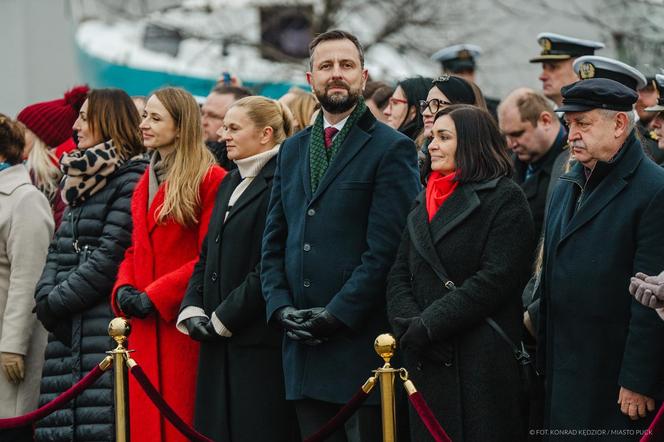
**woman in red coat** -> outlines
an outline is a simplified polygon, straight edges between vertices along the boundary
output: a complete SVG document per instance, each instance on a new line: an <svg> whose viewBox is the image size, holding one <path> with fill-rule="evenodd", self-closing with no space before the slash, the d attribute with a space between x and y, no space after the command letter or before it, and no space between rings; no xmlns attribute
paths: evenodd
<svg viewBox="0 0 664 442"><path fill-rule="evenodd" d="M199 344L177 331L175 321L204 238L206 234L218 187L225 174L203 143L199 108L191 94L179 88L164 88L154 93L147 102L140 127L146 147L155 151L148 169L137 185L132 200L133 240L120 267L112 301L116 313L133 318L129 346L136 351L134 357L166 400L185 421L191 423L193 419L195 392L195 382ZM134 380L130 378L130 428L132 441L187 441L160 414Z"/></svg>

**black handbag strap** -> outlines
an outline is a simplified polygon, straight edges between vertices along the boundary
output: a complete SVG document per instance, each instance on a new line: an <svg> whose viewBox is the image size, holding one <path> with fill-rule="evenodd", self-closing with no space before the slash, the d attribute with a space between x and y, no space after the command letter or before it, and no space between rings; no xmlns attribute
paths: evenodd
<svg viewBox="0 0 664 442"><path fill-rule="evenodd" d="M529 359L530 355L525 349L522 341L521 343L521 347L517 346L509 337L504 331L490 316L484 319L496 332L512 349L515 356L517 360L521 360L525 358Z"/></svg>
<svg viewBox="0 0 664 442"><path fill-rule="evenodd" d="M531 356L526 350L522 341L520 347L515 344L498 324L497 322L490 317L486 317L485 322L509 345L513 352L515 357L519 361L526 360L530 360ZM439 267L430 263L430 266L439 279L443 282L443 284L449 291L456 287L453 281L448 278L442 265ZM420 249L421 246L415 241L412 242L420 255L425 256L423 250Z"/></svg>

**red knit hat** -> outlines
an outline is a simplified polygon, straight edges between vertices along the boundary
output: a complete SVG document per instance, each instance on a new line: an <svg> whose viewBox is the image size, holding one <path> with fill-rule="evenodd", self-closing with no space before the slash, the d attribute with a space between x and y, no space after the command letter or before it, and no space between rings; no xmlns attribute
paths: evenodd
<svg viewBox="0 0 664 442"><path fill-rule="evenodd" d="M86 98L89 91L88 87L84 85L75 87L64 94L64 98L33 104L26 107L18 114L17 119L40 138L48 147L57 147L71 137L73 133L72 127L78 116L79 111Z"/></svg>

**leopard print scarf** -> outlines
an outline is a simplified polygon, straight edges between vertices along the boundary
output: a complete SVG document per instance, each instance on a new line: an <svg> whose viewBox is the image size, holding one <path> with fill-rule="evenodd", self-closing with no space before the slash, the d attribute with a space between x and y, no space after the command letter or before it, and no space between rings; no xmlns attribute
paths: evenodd
<svg viewBox="0 0 664 442"><path fill-rule="evenodd" d="M84 150L76 149L68 154L63 155L60 161L60 166L64 175L62 184L61 197L68 204L73 207L79 206L106 185L108 177L112 175L126 160L120 157L111 140Z"/></svg>

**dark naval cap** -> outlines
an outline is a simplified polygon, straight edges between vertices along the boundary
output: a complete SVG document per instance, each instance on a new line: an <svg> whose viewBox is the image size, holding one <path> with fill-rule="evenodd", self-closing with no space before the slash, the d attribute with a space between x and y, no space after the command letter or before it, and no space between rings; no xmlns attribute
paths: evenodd
<svg viewBox="0 0 664 442"><path fill-rule="evenodd" d="M556 110L560 112L583 112L595 109L601 109L625 112L631 111L638 98L638 93L634 90L614 80L603 78L593 78L591 79L578 81L561 89L563 99L562 106Z"/></svg>
<svg viewBox="0 0 664 442"><path fill-rule="evenodd" d="M530 59L530 63L546 62L570 59L586 55L593 55L595 50L603 48L604 44L600 42L575 38L563 35L548 32L546 33L541 33L537 36L537 40L541 48L541 52L539 56Z"/></svg>

